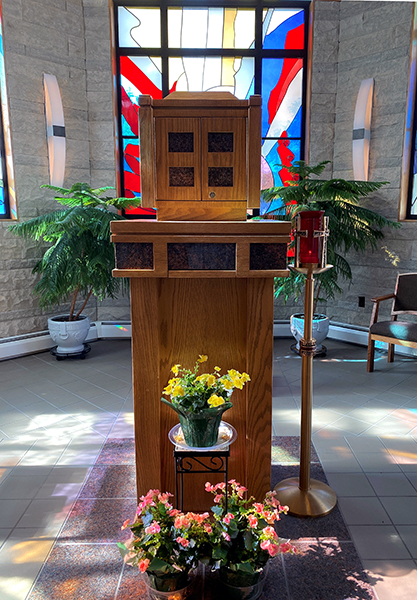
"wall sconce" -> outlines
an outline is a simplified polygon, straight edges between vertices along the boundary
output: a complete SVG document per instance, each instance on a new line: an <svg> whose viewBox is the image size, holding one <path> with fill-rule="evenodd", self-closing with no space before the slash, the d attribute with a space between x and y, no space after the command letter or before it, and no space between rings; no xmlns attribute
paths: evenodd
<svg viewBox="0 0 417 600"><path fill-rule="evenodd" d="M354 117L352 151L354 180L359 181L368 181L370 142L370 133L372 110L372 103L374 83L374 79L370 78L362 81L357 98Z"/></svg>
<svg viewBox="0 0 417 600"><path fill-rule="evenodd" d="M49 167L49 184L55 186L62 187L64 179L66 154L66 142L64 116L60 91L56 77L48 74L44 74L43 79L45 94L45 109L47 136Z"/></svg>

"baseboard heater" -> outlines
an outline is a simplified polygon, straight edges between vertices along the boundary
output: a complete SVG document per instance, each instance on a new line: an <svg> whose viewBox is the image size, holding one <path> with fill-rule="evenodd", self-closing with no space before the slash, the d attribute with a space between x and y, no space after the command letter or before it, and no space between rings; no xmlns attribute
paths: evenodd
<svg viewBox="0 0 417 600"><path fill-rule="evenodd" d="M54 344L47 330L34 333L0 339L0 360L5 360L17 357L49 350ZM101 339L127 339L131 337L131 321L97 321L92 322L87 341L95 341ZM368 340L368 329L364 327L354 326L341 323L331 322L328 338L345 342L353 343L358 345L367 346ZM273 336L279 338L292 338L289 321L274 321ZM396 353L410 357L417 356L417 349L396 346ZM376 342L377 348L387 349L387 344Z"/></svg>

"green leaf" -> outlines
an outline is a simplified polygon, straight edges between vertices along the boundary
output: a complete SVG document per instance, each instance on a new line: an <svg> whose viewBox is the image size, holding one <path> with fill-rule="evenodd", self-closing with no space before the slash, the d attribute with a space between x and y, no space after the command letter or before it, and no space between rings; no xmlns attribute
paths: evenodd
<svg viewBox="0 0 417 600"><path fill-rule="evenodd" d="M245 530L243 535L245 548L248 551L252 551L253 547L254 538L252 532L249 530Z"/></svg>
<svg viewBox="0 0 417 600"><path fill-rule="evenodd" d="M169 573L172 569L171 565L170 565L166 562L156 557L154 557L148 566L148 570L154 572L159 572L165 574L165 573Z"/></svg>
<svg viewBox="0 0 417 600"><path fill-rule="evenodd" d="M252 565L248 562L244 562L242 563L238 563L236 566L236 570L239 571L252 574L255 573L255 570Z"/></svg>

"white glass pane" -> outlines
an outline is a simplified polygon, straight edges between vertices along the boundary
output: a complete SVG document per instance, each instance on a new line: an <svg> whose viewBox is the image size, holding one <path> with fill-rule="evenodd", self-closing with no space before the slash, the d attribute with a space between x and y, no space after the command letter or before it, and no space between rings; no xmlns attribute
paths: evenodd
<svg viewBox="0 0 417 600"><path fill-rule="evenodd" d="M250 94L253 86L254 70L254 58L226 57L192 57L176 58L169 58L169 84L170 90L176 82L176 91L229 91L241 99L247 98Z"/></svg>
<svg viewBox="0 0 417 600"><path fill-rule="evenodd" d="M168 43L170 48L248 48L252 46L254 41L255 21L255 10L212 8L206 9L192 8L168 8Z"/></svg>
<svg viewBox="0 0 417 600"><path fill-rule="evenodd" d="M119 7L118 11L119 27L119 47L152 47L156 48L161 46L160 21L160 8L133 8Z"/></svg>
<svg viewBox="0 0 417 600"><path fill-rule="evenodd" d="M246 10L238 9L235 22L235 48L250 48L254 44L255 28L255 10Z"/></svg>
<svg viewBox="0 0 417 600"><path fill-rule="evenodd" d="M224 8L209 8L208 25L207 48L221 48L223 43L223 32L224 12Z"/></svg>

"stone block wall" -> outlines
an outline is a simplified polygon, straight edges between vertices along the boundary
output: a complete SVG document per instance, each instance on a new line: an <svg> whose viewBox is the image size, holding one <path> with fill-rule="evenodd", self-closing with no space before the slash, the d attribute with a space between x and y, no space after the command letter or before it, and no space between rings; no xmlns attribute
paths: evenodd
<svg viewBox="0 0 417 600"><path fill-rule="evenodd" d="M78 180L98 187L115 184L115 171L109 8L108 0L2 0L8 93L9 99L19 218L24 220L57 208L51 191L40 189L40 185L49 182L44 104L43 72L57 76L63 103L67 144L66 169L64 187L69 187ZM68 310L64 306L48 311L40 309L32 291L35 279L31 272L37 258L41 257L41 249L35 242L26 242L7 231L9 222L2 221L0 225L0 338L46 329L47 316ZM92 319L129 318L129 302L123 297L120 302L108 301L101 303L91 300L87 312Z"/></svg>
<svg viewBox="0 0 417 600"><path fill-rule="evenodd" d="M26 219L57 207L50 191L40 189L40 185L48 181L48 170L42 73L50 73L57 77L63 100L67 139L67 167L64 185L68 186L77 181L84 181L94 186L115 185L115 172L110 27L108 0L2 0L8 92L9 96L19 218ZM413 9L411 2L366 2L317 0L315 5L312 71L309 160L312 164L322 160L333 161L323 175L352 178L352 126L357 93L362 79L374 76L375 82L371 136L370 179L391 182L367 201L369 206L395 220L398 210ZM354 273L352 287L346 286L341 297L321 308L335 321L363 325L369 322L371 297L392 290L397 272L417 271L417 223L404 223L401 230L389 231L377 251L364 256L353 254L349 257ZM0 338L46 329L47 315L58 311L41 311L31 292L34 282L31 270L42 249L32 242L24 242L7 231L8 222L0 222ZM89 316L96 320L130 319L129 298L121 297L116 301L90 302ZM279 299L276 303L276 318L288 318L290 314L303 309L302 302L290 302L285 308ZM357 306L357 295L365 295L366 305L364 309ZM392 258L397 256L400 264L392 264Z"/></svg>
<svg viewBox="0 0 417 600"><path fill-rule="evenodd" d="M339 24L339 42L335 125L333 149L333 177L353 178L352 161L352 140L353 118L358 90L363 79L374 78L373 110L372 114L369 180L390 182L365 201L364 205L393 220L398 220L404 134L405 126L411 39L414 5L408 2L361 2L341 1L340 5ZM333 320L368 327L372 308L370 298L394 291L397 272L417 271L417 223L403 223L401 229L385 229L385 239L378 243L375 253L370 251L363 255L351 252L348 258L353 271L353 284L345 287L343 296L328 304L327 313ZM365 295L365 308L358 308L358 295ZM392 303L386 302L381 315L387 315Z"/></svg>

